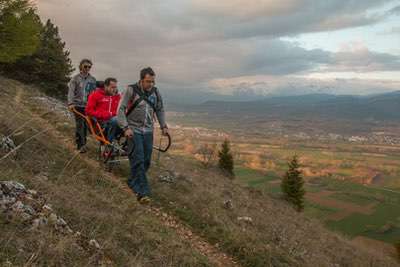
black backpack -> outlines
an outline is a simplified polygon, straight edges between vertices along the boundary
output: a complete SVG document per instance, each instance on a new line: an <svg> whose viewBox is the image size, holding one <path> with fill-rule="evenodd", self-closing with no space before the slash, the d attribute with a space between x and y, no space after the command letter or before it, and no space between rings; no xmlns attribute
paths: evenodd
<svg viewBox="0 0 400 267"><path fill-rule="evenodd" d="M139 104L142 100L146 101L153 109L156 113L158 110L155 104L151 102L148 98L151 94L155 93L157 98L157 103L159 100L159 94L156 87L153 87L151 91L148 93L141 92L143 91L135 84L133 85L129 85L133 90L133 94L132 99L133 99L135 95L139 95L139 98L135 101L133 103L128 109L126 113L126 116L130 116L129 115Z"/></svg>

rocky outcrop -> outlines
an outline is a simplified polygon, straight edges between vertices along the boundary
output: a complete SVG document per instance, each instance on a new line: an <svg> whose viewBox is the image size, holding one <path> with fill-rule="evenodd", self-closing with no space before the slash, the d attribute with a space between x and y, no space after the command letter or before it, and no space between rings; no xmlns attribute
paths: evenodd
<svg viewBox="0 0 400 267"><path fill-rule="evenodd" d="M46 200L42 194L34 190L29 190L21 183L14 181L0 181L0 212L4 214L7 220L11 222L20 222L28 226L31 231L53 229L58 233L64 235L70 235L76 238L76 242L84 249L93 250L101 254L102 246L94 239L90 239L86 237L78 231L73 231L66 221L59 215L55 212L51 205Z"/></svg>
<svg viewBox="0 0 400 267"><path fill-rule="evenodd" d="M16 158L16 150L15 152L16 146L13 140L8 136L4 136L0 135L0 155L2 154L6 154L11 152L11 158Z"/></svg>

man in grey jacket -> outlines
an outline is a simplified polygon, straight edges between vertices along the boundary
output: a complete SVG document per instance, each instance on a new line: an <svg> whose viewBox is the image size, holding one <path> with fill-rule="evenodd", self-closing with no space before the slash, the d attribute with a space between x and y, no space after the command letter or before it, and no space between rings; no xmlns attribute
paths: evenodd
<svg viewBox="0 0 400 267"><path fill-rule="evenodd" d="M74 76L70 81L68 85L69 89L68 94L68 107L71 111L74 107L79 113L85 114L85 109L87 102L89 94L96 88L96 79L90 74L90 70L93 64L89 59L83 59L80 63L79 67L80 73ZM86 153L86 147L87 125L85 119L74 113L76 126L75 137L77 148L81 153Z"/></svg>
<svg viewBox="0 0 400 267"><path fill-rule="evenodd" d="M129 156L131 170L131 174L128 180L129 187L135 192L140 203L146 203L150 201L149 197L150 189L146 174L150 166L153 144L153 138L154 116L156 116L162 130L163 135L168 134L168 128L165 119L165 115L162 97L155 86L155 72L149 67L141 70L140 75L140 80L135 84L129 86L123 95L118 109L117 116L118 124L123 130L125 135L133 144L133 148Z"/></svg>

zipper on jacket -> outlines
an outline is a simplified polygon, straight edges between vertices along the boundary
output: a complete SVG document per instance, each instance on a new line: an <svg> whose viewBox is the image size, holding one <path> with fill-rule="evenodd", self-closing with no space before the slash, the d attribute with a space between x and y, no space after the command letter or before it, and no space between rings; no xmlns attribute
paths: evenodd
<svg viewBox="0 0 400 267"><path fill-rule="evenodd" d="M144 131L147 119L148 108L148 104L149 103L145 102L145 116L143 124L143 129Z"/></svg>

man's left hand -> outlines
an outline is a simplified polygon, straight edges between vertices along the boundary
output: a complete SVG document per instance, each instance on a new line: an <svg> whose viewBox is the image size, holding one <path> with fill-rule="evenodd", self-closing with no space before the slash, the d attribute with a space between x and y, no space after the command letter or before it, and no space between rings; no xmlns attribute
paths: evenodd
<svg viewBox="0 0 400 267"><path fill-rule="evenodd" d="M162 131L162 135L166 136L169 132L168 129L169 128L163 128Z"/></svg>

